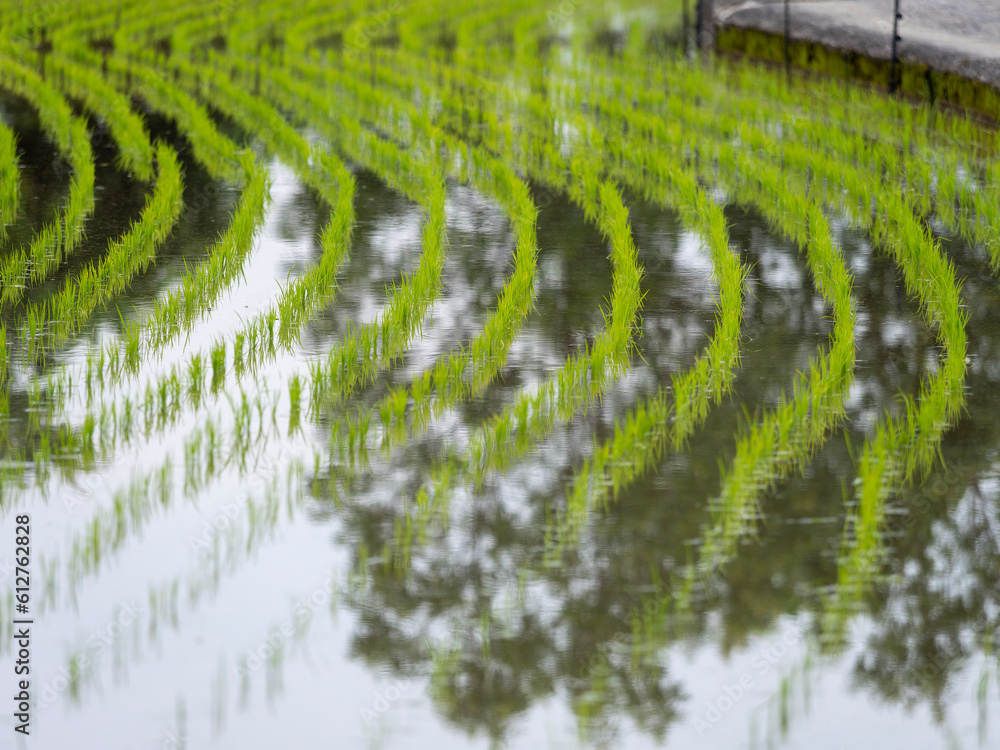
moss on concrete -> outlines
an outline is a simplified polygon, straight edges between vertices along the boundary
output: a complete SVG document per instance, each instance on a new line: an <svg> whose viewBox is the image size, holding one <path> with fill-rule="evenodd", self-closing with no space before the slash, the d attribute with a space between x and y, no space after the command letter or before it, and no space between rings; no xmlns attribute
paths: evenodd
<svg viewBox="0 0 1000 750"><path fill-rule="evenodd" d="M936 70L925 64L902 62L897 70L897 80L903 93L936 104L941 103L976 111L1000 122L1000 91L990 85L947 72ZM813 70L836 76L861 80L887 88L890 75L890 61L872 58L852 51L832 48L820 43L802 40L793 40L790 46L792 64L799 68ZM771 62L784 63L784 36L754 29L726 26L718 31L716 44L719 51L739 53Z"/></svg>

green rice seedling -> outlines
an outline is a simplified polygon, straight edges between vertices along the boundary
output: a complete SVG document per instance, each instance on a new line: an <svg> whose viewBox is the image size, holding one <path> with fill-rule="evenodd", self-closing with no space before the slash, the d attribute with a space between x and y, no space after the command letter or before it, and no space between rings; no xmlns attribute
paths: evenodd
<svg viewBox="0 0 1000 750"><path fill-rule="evenodd" d="M38 111L42 126L73 170L69 194L60 216L41 230L26 248L11 252L0 257L0 309L12 306L21 301L29 283L36 283L48 277L76 247L83 235L84 225L94 206L94 166L89 137L84 123L73 115L63 98L33 71L6 55L17 53L7 41L0 44L0 55L4 56L0 84L27 99Z"/></svg>
<svg viewBox="0 0 1000 750"><path fill-rule="evenodd" d="M237 378L241 378L245 371L244 356L244 349L247 333L239 332L235 335L233 347L233 356L234 368Z"/></svg>
<svg viewBox="0 0 1000 750"><path fill-rule="evenodd" d="M0 242L8 237L8 227L14 223L18 210L20 195L20 178L17 154L17 142L14 133L7 126L0 126Z"/></svg>
<svg viewBox="0 0 1000 750"><path fill-rule="evenodd" d="M8 377L8 364L9 360L8 349L8 341L6 328L2 321L0 321L0 389L3 389Z"/></svg>
<svg viewBox="0 0 1000 750"><path fill-rule="evenodd" d="M222 387L225 381L226 363L226 346L224 342L220 342L213 346L211 353L211 360L212 374L211 389L213 393L217 393Z"/></svg>
<svg viewBox="0 0 1000 750"><path fill-rule="evenodd" d="M196 354L189 360L188 369L188 393L190 398L196 409L199 408L201 402L204 382L204 362L201 354Z"/></svg>
<svg viewBox="0 0 1000 750"><path fill-rule="evenodd" d="M83 102L86 109L106 122L118 147L118 162L121 169L146 182L152 181L154 174L154 148L147 134L141 117L132 111L129 103L122 95L93 72L61 56L54 58L60 88L64 93Z"/></svg>
<svg viewBox="0 0 1000 750"><path fill-rule="evenodd" d="M145 356L166 346L193 324L200 311L215 303L225 286L239 275L242 264L251 250L267 195L267 172L257 168L248 158L242 162L248 171L249 180L231 224L223 236L213 248L207 261L187 276L180 287L159 300L150 316L133 324L125 336L139 336L144 343Z"/></svg>
<svg viewBox="0 0 1000 750"><path fill-rule="evenodd" d="M26 314L26 336L33 341L32 350L39 345L37 340L43 330L49 345L56 345L78 330L94 311L125 291L129 282L136 274L146 270L153 261L157 250L180 215L182 186L179 164L172 149L160 143L157 148L158 180L138 222L121 238L112 242L100 262L86 267L73 279L68 279L61 289L40 304L29 305ZM125 347L121 355L131 371L138 365L138 332L126 328ZM108 350L113 363L108 369L117 375L120 349Z"/></svg>
<svg viewBox="0 0 1000 750"><path fill-rule="evenodd" d="M296 373L289 381L290 410L288 430L290 436L300 429L301 399L302 382Z"/></svg>
<svg viewBox="0 0 1000 750"><path fill-rule="evenodd" d="M315 415L321 403L328 400L340 401L361 384L370 381L378 371L377 362L370 356L358 359L359 342L370 341L376 330L381 344L380 359L391 363L400 357L410 337L417 332L431 302L437 295L439 287L444 235L444 191L439 178L433 174L420 179L425 183L420 187L415 183L402 183L398 186L419 200L429 201L430 209L424 231L424 251L417 269L392 295L385 311L376 322L359 328L359 335L354 335L327 356L326 372L317 371L310 388L311 410ZM372 154L381 159L384 166L371 165L388 176L397 174L389 165L406 158L390 144L368 140L368 144L373 147Z"/></svg>

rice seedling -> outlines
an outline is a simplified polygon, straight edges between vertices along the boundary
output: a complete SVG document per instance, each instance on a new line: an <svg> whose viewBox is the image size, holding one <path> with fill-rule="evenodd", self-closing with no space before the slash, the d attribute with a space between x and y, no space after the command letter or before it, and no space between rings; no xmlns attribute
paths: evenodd
<svg viewBox="0 0 1000 750"><path fill-rule="evenodd" d="M110 243L107 253L99 264L87 266L73 279L67 280L60 291L50 296L40 305L30 305L26 311L27 327L22 337L27 344L25 356L30 359L39 347L56 345L78 330L94 311L125 291L131 279L146 270L153 261L158 247L169 234L180 214L182 185L179 165L173 150L161 143L157 149L158 179L139 220L123 237ZM124 356L126 361L135 363L139 355L136 350L137 338L133 333L127 340ZM119 351L114 349L114 361L109 366L114 372L122 369L117 359Z"/></svg>
<svg viewBox="0 0 1000 750"><path fill-rule="evenodd" d="M121 170L134 175L137 179L148 182L154 178L154 148L146 132L142 118L131 110L130 104L124 96L91 71L67 59L56 58L56 70L61 89L65 94L83 102L86 109L106 122L118 149L118 165Z"/></svg>
<svg viewBox="0 0 1000 750"><path fill-rule="evenodd" d="M8 233L8 227L14 222L18 212L20 189L20 179L16 146L16 137L11 129L5 126L0 126L0 240L6 240Z"/></svg>
<svg viewBox="0 0 1000 750"><path fill-rule="evenodd" d="M0 256L0 310L14 306L23 299L27 285L46 279L75 248L83 235L85 222L94 207L94 166L89 137L84 122L73 115L64 99L32 70L5 56L0 84L28 100L37 109L42 125L73 170L69 194L60 216L44 226L27 247ZM9 55L16 50L0 46L0 54Z"/></svg>

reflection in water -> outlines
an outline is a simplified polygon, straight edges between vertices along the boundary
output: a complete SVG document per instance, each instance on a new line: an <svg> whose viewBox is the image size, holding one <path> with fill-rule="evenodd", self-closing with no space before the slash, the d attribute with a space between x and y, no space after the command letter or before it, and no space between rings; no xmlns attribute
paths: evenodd
<svg viewBox="0 0 1000 750"><path fill-rule="evenodd" d="M282 442L243 478L234 469L186 503L177 502L140 544L105 553L132 578L94 577L51 605L48 633L86 654L87 636L136 600L136 626L80 678L71 699L89 707L58 724L67 737L92 729L111 709L99 695L107 686L116 708L141 699L124 688L124 673L135 669L144 685L156 685L157 722L173 728L176 714L209 723L232 743L264 742L254 734L263 700L332 715L377 737L367 718L329 705L359 705L389 725L426 729L432 709L460 736L516 747L540 709L581 722L584 738L560 726L558 739L610 747L668 742L730 747L746 740L748 719L773 740L808 720L795 691L846 668L853 683L836 687L836 696L921 708L946 723L984 667L981 646L996 634L1000 612L999 428L997 331L1000 293L973 251L946 238L945 247L957 257L969 312L968 414L941 442L941 462L923 483L901 495L890 515L885 577L861 603L864 631L842 651L815 652L804 646L765 663L789 628L816 642L825 595L837 576L846 491L854 475L851 449L935 367L935 342L904 290L896 267L854 231L840 228L836 236L854 272L859 307L858 366L843 428L829 439L805 471L760 498L766 523L740 547L736 561L695 588L688 617L667 619L662 630L639 630L633 614L647 601L670 594L676 576L694 555L741 426L774 404L819 347L827 347L831 328L799 252L750 211L726 208L732 242L752 271L747 295L742 360L732 397L714 409L686 447L591 518L580 542L556 566L545 553L567 483L597 441L613 436L616 418L690 365L712 334L715 297L705 253L672 213L630 199L630 220L645 272L642 330L632 368L588 413L554 428L531 454L477 488L460 483L446 507L430 508L419 527L407 527L431 469L455 444L526 389L531 389L599 333L611 288L607 243L568 200L537 191L539 255L536 312L526 322L497 381L480 398L457 405L426 433L373 458L370 470L336 484L310 468L311 450L329 438L326 425ZM448 254L441 295L415 349L359 397L369 403L477 333L509 271L513 237L503 213L467 187L448 185ZM386 288L415 266L420 252L420 209L359 170L355 238L334 304L311 322L291 360L300 369L344 337L348 323L371 319L386 301ZM186 213L153 269L118 306L126 317L138 314L197 259L227 221L238 191L208 182L165 123L150 119L155 132L171 137L186 160ZM295 276L320 254L315 238L329 211L286 174L267 222L265 258L284 275ZM114 485L127 482L133 463L156 465L187 436L179 429L95 472ZM61 532L81 528L98 501L79 492L83 513L66 513L58 503L36 511L40 521ZM389 708L354 693L369 687L374 675L393 677L409 692ZM327 619L330 598L301 610L299 602L329 582L329 559L340 572L331 588L342 619ZM745 673L754 676L753 691L722 718L719 697ZM25 394L11 390L9 437L15 445L27 420ZM306 460L305 479L293 473L288 497L279 492L286 474L267 473L288 455ZM158 550L194 549L173 579L162 569ZM109 310L63 358L73 362L88 336L118 327L117 311ZM229 724L221 716L232 702L246 711ZM224 552L205 558L197 550L217 542ZM137 537L150 517L125 525ZM267 391L267 372L251 387ZM65 600L75 598L80 612L69 613ZM173 659L152 658L159 647Z"/></svg>
<svg viewBox="0 0 1000 750"><path fill-rule="evenodd" d="M58 154L52 141L47 138L41 129L37 113L25 100L5 91L0 91L0 120L16 133L20 183L20 202L14 224L8 227L8 237L0 251L0 256L30 242L36 232L56 215L68 196L70 176L70 167Z"/></svg>
<svg viewBox="0 0 1000 750"><path fill-rule="evenodd" d="M368 576L368 587L350 597L361 623L352 648L366 663L389 666L403 676L430 676L435 703L457 726L501 740L508 733L512 719L553 694L567 692L577 714L588 719L594 737L611 736L615 714L629 714L640 729L662 738L682 713L683 689L665 665L646 660L635 670L631 613L657 580L668 581L674 567L683 564L705 518L705 504L719 488L718 460L732 453L741 409L730 402L712 414L685 454L668 458L660 472L631 488L607 514L595 519L573 560L557 567L540 567L549 513L586 448L585 434L608 435L619 411L690 363L711 332L713 291L702 268L687 262L697 240L681 232L675 217L638 202L630 210L647 275L642 352L652 355L636 362L635 372L612 390L613 408L599 408L550 438L520 468L488 482L480 493L457 493L442 523L426 530L427 539L408 543L409 566L403 575L373 556L394 543L404 498L413 496L434 446L413 447L392 474L377 472L352 487L352 501L339 512L348 538L359 544L358 563ZM742 404L752 409L771 404L791 378L787 362L805 362L830 333L807 285L801 284L804 266L793 247L775 242L758 217L733 211L739 229L732 234L746 257L762 270L754 280L755 301L749 315L747 352L737 388ZM737 601L727 600L724 607L740 628L723 628L731 639L771 623L788 601L748 618ZM801 543L827 547L806 525L787 524L776 542L792 564L801 560ZM540 338L556 361L570 353L574 340L553 330L555 316L542 315L549 335ZM687 638L702 636L718 590L703 595ZM740 573L774 571L774 562L761 556L756 566L733 566ZM829 482L820 482L811 490L840 504L840 495L823 493ZM548 247L553 254L579 245L572 242ZM561 293L574 300L578 292L564 281ZM540 237L549 218L544 210L539 217ZM801 494L802 512L809 509L809 492ZM840 472L851 469L844 450ZM839 521L839 504L827 511ZM663 643L656 634L647 647ZM558 294L550 304L560 307Z"/></svg>
<svg viewBox="0 0 1000 750"><path fill-rule="evenodd" d="M351 652L373 668L407 678L426 678L435 707L457 728L501 742L516 733L517 719L551 696L565 694L595 743L614 747L626 714L636 729L661 741L681 722L684 736L703 710L688 703L684 679L671 668L674 643L736 655L770 631L781 637L781 618L803 614L818 619L824 590L837 580L837 552L844 522L843 485L853 474L851 451L901 392L914 393L934 361L934 337L922 322L891 261L872 251L858 234L844 229L838 237L857 274L856 290L866 317L857 337L859 366L844 428L830 439L803 475L786 481L762 499L767 525L739 551L738 561L697 589L691 615L664 632L634 632L631 616L649 592L671 585L671 577L689 560L706 518L706 503L719 489L719 461L730 457L743 410L773 405L790 376L829 336L829 325L811 292L803 263L792 247L775 239L753 213L729 209L732 238L755 270L748 304L746 349L734 399L714 411L684 454L668 457L657 474L637 483L605 514L595 517L573 558L556 567L542 565L549 512L586 448L579 440L589 433L607 436L620 409L688 363L709 333L712 308L704 272L684 259L693 241L679 232L674 219L639 203L630 209L648 278L642 361L609 400L628 394L611 409L598 409L549 439L526 463L474 493L457 493L440 524L423 528L424 538L404 540L409 564L403 572L389 563L406 501L420 486L420 472L434 454L434 445L411 447L392 475L378 472L351 487L351 501L336 513L344 524L343 539L358 546L354 565L367 584L348 598L359 617ZM942 444L943 467L902 499L913 512L897 515L888 564L894 574L864 604L874 623L854 666L857 684L883 700L930 704L939 720L946 715L949 679L976 654L1000 616L1000 527L995 504L1000 485L994 467L996 394L986 363L993 340L984 334L969 347L976 366L970 373L970 414ZM996 285L967 282L964 291L975 302L970 330L996 330ZM787 697L798 655L785 665L775 691ZM543 340L567 353L574 340L551 329ZM788 729L791 698L779 699L777 727Z"/></svg>

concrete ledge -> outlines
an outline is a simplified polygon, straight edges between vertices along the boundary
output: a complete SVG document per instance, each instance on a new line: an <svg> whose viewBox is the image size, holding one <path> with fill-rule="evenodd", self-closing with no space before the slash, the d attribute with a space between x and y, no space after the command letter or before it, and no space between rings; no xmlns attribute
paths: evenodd
<svg viewBox="0 0 1000 750"><path fill-rule="evenodd" d="M971 11L940 22L941 31L930 28L936 17L920 17L911 1L911 11L900 24L899 69L896 76L903 93L930 101L974 110L1000 121L1000 9L995 25ZM890 75L892 5L886 18L882 18L885 4L834 1L815 3L794 2L791 6L792 31L790 48L793 66L854 78L887 87ZM784 3L765 3L747 3L722 9L716 13L716 47L721 51L735 52L774 62L784 63ZM940 3L929 3L932 10L940 10ZM969 29L967 25L978 22L981 28Z"/></svg>

